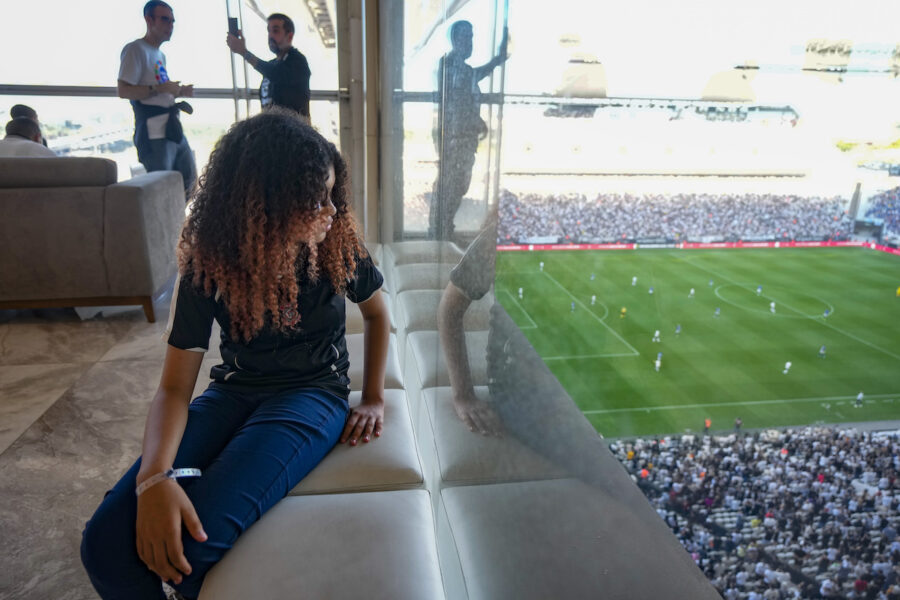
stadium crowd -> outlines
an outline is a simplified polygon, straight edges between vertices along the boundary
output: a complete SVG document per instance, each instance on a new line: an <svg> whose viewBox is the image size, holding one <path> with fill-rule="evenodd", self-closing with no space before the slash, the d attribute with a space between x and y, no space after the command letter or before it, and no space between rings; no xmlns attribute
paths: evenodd
<svg viewBox="0 0 900 600"><path fill-rule="evenodd" d="M900 481L900 432L878 433L822 428L801 429L715 436L686 436L613 442L611 448L725 600L766 600L836 598L884 600L900 598Z"/></svg>
<svg viewBox="0 0 900 600"><path fill-rule="evenodd" d="M804 197L791 195L731 194L720 195L702 194L643 194L601 194L591 200L583 195L543 196L525 193L521 198L505 189L501 195L499 241L509 243L523 242L530 239L551 236L566 242L612 242L624 240L725 241L752 240L847 240L852 230L852 220L846 211L847 200L837 197Z"/></svg>
<svg viewBox="0 0 900 600"><path fill-rule="evenodd" d="M869 208L866 212L866 217L883 219L884 223L884 232L886 236L900 236L900 186L873 196L870 200Z"/></svg>

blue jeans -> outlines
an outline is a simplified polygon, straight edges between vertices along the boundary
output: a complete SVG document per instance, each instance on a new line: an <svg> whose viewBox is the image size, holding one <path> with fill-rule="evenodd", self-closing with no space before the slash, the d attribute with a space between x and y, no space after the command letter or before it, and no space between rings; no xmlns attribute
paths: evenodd
<svg viewBox="0 0 900 600"><path fill-rule="evenodd" d="M193 186L196 179L196 167L193 154L186 137L183 137L181 143L177 144L167 139L149 139L149 147L144 151L138 150L138 158L148 172L167 170L179 171L182 175L186 197Z"/></svg>
<svg viewBox="0 0 900 600"><path fill-rule="evenodd" d="M245 393L208 389L190 404L186 428L173 468L197 467L202 470L202 477L178 479L194 506L209 540L197 543L184 528L182 534L185 555L193 571L176 588L187 597L198 597L205 574L225 555L243 532L289 492L335 445L347 419L348 405L343 398L319 389L303 389L274 393ZM160 579L139 558L136 547L136 527L137 501L134 490L140 463L140 458L106 496L84 530L81 548L82 560L92 583L103 600L164 600Z"/></svg>

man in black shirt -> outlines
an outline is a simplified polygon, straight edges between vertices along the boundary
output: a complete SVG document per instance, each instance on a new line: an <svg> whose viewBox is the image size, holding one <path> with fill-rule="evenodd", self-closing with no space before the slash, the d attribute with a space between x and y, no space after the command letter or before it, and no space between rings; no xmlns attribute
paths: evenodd
<svg viewBox="0 0 900 600"><path fill-rule="evenodd" d="M240 55L264 77L260 87L260 96L263 109L277 105L299 112L308 122L310 117L310 89L309 84L311 72L306 57L291 45L295 30L293 21L286 15L279 13L274 13L267 18L268 42L270 49L277 57L267 62L260 59L248 51L241 30L237 36L229 33L226 42L231 51Z"/></svg>

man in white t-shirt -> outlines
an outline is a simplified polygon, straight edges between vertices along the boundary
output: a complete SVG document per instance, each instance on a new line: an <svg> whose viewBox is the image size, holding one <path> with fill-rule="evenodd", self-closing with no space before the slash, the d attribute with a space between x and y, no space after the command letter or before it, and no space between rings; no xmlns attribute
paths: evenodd
<svg viewBox="0 0 900 600"><path fill-rule="evenodd" d="M26 117L16 117L7 123L5 128L6 136L0 143L0 157L23 157L27 158L50 157L56 157L55 153L41 143L42 138L39 126L35 121Z"/></svg>
<svg viewBox="0 0 900 600"><path fill-rule="evenodd" d="M147 29L145 36L126 45L122 50L117 90L119 97L130 100L135 113L135 130L134 141L138 154L138 158L148 172L164 170L175 170L182 173L186 194L190 191L196 178L196 168L192 151L184 135L179 118L179 110L193 111L187 103L176 103L175 99L180 96L193 97L193 86L170 80L166 68L166 59L159 46L170 39L174 28L174 16L171 7L161 0L151 0L145 4L143 13Z"/></svg>

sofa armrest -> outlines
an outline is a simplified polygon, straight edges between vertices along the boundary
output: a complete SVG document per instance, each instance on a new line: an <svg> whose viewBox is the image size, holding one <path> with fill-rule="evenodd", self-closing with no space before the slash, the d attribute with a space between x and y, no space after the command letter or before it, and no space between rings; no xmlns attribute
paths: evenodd
<svg viewBox="0 0 900 600"><path fill-rule="evenodd" d="M181 174L172 170L147 173L107 187L104 199L104 260L106 264L111 295L151 295L160 289L176 271L175 250L185 214L185 201Z"/></svg>

